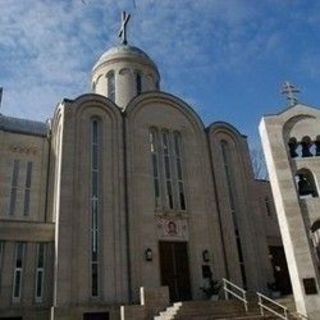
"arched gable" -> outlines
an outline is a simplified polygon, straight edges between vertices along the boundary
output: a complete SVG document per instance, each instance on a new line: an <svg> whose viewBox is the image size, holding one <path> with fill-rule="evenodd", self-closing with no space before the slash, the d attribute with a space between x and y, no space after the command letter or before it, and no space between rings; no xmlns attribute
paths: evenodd
<svg viewBox="0 0 320 320"><path fill-rule="evenodd" d="M140 94L131 100L127 106L124 111L126 119L133 119L139 112L142 109L146 106L148 106L153 103L161 103L176 109L184 115L189 121L195 129L199 130L204 131L204 125L201 119L197 113L187 103L175 96L164 92L152 91L153 92L148 92Z"/></svg>
<svg viewBox="0 0 320 320"><path fill-rule="evenodd" d="M232 125L226 122L220 121L216 121L218 122L214 122L207 127L206 130L210 139L214 138L217 134L221 134L225 135L227 139L232 141L234 146L237 150L238 152L238 147L244 142L242 141L248 137L242 134L241 134L239 130Z"/></svg>
<svg viewBox="0 0 320 320"><path fill-rule="evenodd" d="M100 109L105 112L109 114L112 119L120 121L121 119L121 111L112 100L101 95L95 94L86 94L78 97L74 100L66 100L66 108L72 110L76 116L81 115L85 109L93 107Z"/></svg>
<svg viewBox="0 0 320 320"><path fill-rule="evenodd" d="M107 98L101 95L91 93L89 94L85 94L80 96L73 100L68 99L64 99L61 103L58 104L55 110L54 114L51 128L53 132L55 132L58 124L63 116L65 111L70 111L75 113L73 114L81 115L85 109L93 107L93 106L102 110L103 111L108 113L110 117L121 121L121 112L114 102Z"/></svg>

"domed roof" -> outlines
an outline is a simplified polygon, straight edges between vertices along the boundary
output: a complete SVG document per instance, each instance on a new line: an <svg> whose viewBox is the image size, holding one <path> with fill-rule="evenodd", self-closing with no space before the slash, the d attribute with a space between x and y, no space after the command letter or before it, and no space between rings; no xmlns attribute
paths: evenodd
<svg viewBox="0 0 320 320"><path fill-rule="evenodd" d="M126 56L129 57L137 57L145 59L149 63L158 71L157 67L150 57L142 50L139 48L125 44L122 44L111 48L102 54L101 56L95 65L94 64L93 70L94 70L100 65L107 61L117 57L117 56L122 57Z"/></svg>

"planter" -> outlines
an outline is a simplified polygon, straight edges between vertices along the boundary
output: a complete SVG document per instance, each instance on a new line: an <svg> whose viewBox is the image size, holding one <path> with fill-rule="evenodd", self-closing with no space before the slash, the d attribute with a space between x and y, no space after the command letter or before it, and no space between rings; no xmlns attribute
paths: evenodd
<svg viewBox="0 0 320 320"><path fill-rule="evenodd" d="M279 298L281 296L281 292L279 291L272 291L271 296L272 294L272 298Z"/></svg>
<svg viewBox="0 0 320 320"><path fill-rule="evenodd" d="M218 293L217 295L212 295L210 298L211 301L218 301L219 297Z"/></svg>

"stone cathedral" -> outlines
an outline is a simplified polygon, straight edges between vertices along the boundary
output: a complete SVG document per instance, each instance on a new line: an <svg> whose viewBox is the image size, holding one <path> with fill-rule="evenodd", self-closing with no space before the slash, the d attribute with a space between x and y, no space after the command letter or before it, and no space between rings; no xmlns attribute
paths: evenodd
<svg viewBox="0 0 320 320"><path fill-rule="evenodd" d="M290 287L279 228L268 181L255 180L250 160L247 138L230 124L218 120L206 127L199 116L185 101L160 89L160 73L155 62L141 49L128 44L126 30L129 15L124 14L121 32L121 43L103 53L92 69L91 79L92 91L72 100L64 99L57 106L52 118L45 123L0 115L0 319L41 320L120 319L120 306L138 302L141 287L160 291L165 286L169 287L170 301L206 299L202 288L207 278L218 280L225 278L250 291L267 292L275 282L283 293L289 293Z"/></svg>

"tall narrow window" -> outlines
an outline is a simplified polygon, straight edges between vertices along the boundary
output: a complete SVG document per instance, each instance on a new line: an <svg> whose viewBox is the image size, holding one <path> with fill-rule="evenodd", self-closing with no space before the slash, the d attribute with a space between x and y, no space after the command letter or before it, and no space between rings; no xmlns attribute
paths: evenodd
<svg viewBox="0 0 320 320"><path fill-rule="evenodd" d="M155 128L151 128L149 133L150 143L150 148L152 160L153 172L154 191L155 197L155 205L157 208L161 206L160 193L160 189L159 158L159 148L158 133L156 129Z"/></svg>
<svg viewBox="0 0 320 320"><path fill-rule="evenodd" d="M174 141L175 161L176 176L177 180L176 183L178 199L178 206L180 210L186 210L186 204L184 188L183 176L182 165L181 143L181 136L179 132L174 132L173 137Z"/></svg>
<svg viewBox="0 0 320 320"><path fill-rule="evenodd" d="M4 256L4 244L5 242L0 240L0 292L1 294L2 280L2 275Z"/></svg>
<svg viewBox="0 0 320 320"><path fill-rule="evenodd" d="M21 298L22 285L23 275L23 264L25 248L25 243L21 242L17 242L19 243L16 243L15 252L15 264L13 282L13 302L19 302Z"/></svg>
<svg viewBox="0 0 320 320"><path fill-rule="evenodd" d="M229 200L232 217L236 239L237 251L238 249L239 263L241 272L242 280L244 287L247 287L247 280L244 261L242 246L237 217L236 210L234 195L235 190L234 189L233 168L232 170L231 163L232 163L231 158L230 150L228 142L224 140L220 142L222 154L224 167L227 184Z"/></svg>
<svg viewBox="0 0 320 320"><path fill-rule="evenodd" d="M20 161L18 160L14 160L13 166L13 170L11 188L10 200L9 209L9 215L13 215L15 214L16 204L17 195L18 187L19 169L20 165Z"/></svg>
<svg viewBox="0 0 320 320"><path fill-rule="evenodd" d="M24 205L24 216L28 216L29 215L30 207L30 201L31 185L32 173L32 169L33 165L32 162L28 162L27 164L26 181L25 186Z"/></svg>
<svg viewBox="0 0 320 320"><path fill-rule="evenodd" d="M140 73L138 71L136 74L136 83L137 95L141 94L142 90L142 78Z"/></svg>
<svg viewBox="0 0 320 320"><path fill-rule="evenodd" d="M44 277L45 255L45 243L38 243L37 246L37 264L36 273L35 294L35 301L38 302L42 302L43 298Z"/></svg>
<svg viewBox="0 0 320 320"><path fill-rule="evenodd" d="M167 200L167 204L170 209L174 209L173 190L172 184L173 184L172 180L171 163L171 149L168 131L162 131L162 141L163 155L164 171L165 181L165 185Z"/></svg>
<svg viewBox="0 0 320 320"><path fill-rule="evenodd" d="M111 71L109 71L106 76L107 78L108 98L115 102L115 74L113 70Z"/></svg>
<svg viewBox="0 0 320 320"><path fill-rule="evenodd" d="M99 123L96 119L91 121L91 295L94 297L98 296L98 285L99 281L98 274L98 255L99 247L98 243L99 231L99 226L98 228L99 221L98 217L99 211L99 173L100 163L99 159L100 149L99 151L100 143L100 132Z"/></svg>

